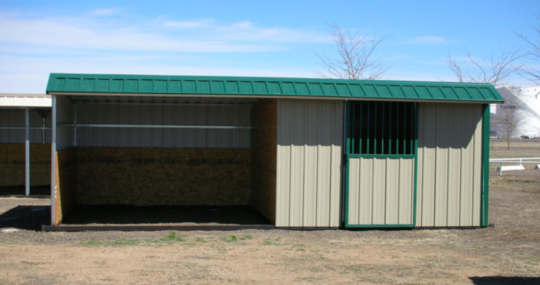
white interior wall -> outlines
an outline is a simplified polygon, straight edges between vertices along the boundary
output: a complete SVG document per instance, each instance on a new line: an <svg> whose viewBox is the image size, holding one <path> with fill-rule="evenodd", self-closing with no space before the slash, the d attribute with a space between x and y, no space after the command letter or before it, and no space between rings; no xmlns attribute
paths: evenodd
<svg viewBox="0 0 540 285"><path fill-rule="evenodd" d="M25 129L2 129L2 127L12 127L25 128L25 109L0 109L0 143L25 143ZM44 133L42 129L30 129L30 143L51 143L51 110L47 108L42 109L30 109L30 128L42 128L42 115L45 115L45 125L47 128Z"/></svg>

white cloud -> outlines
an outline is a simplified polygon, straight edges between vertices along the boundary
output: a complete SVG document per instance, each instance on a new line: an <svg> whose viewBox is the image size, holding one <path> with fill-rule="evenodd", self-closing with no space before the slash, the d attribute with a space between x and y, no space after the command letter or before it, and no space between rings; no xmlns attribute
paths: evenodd
<svg viewBox="0 0 540 285"><path fill-rule="evenodd" d="M296 29L280 27L259 27L248 21L229 24L222 24L210 19L190 21L164 21L157 24L151 21L140 23L123 22L116 20L109 22L102 19L98 20L85 18L44 18L25 19L17 15L2 14L0 18L0 44L14 46L18 45L24 48L31 46L55 47L71 49L162 52L221 53L260 52L279 51L284 49L287 44L294 43L318 43L326 42L327 38L324 32L307 29ZM103 10L98 13L104 14L110 12Z"/></svg>
<svg viewBox="0 0 540 285"><path fill-rule="evenodd" d="M145 74L168 75L203 75L226 76L257 76L280 77L314 77L316 73L300 68L288 68L278 67L274 68L262 67L224 67L198 64L197 60L202 60L198 58L186 64L166 63L153 61L154 57L144 56L95 57L89 58L82 57L74 58L36 58L24 56L0 56L0 84L1 88L0 93L45 93L47 81L50 73L91 73L122 74Z"/></svg>
<svg viewBox="0 0 540 285"><path fill-rule="evenodd" d="M139 18L116 16L117 10L109 9L100 9L78 16L30 16L19 13L8 13L0 10L0 92L44 92L49 73L55 72L76 73L162 74L254 76L311 77L315 75L311 67L302 68L292 64L276 64L267 53L280 52L287 50L297 53L312 47L307 45L329 42L325 31L311 28L294 28L274 26L261 26L251 21L221 22L211 19L180 20L174 19L157 19L143 20Z"/></svg>
<svg viewBox="0 0 540 285"><path fill-rule="evenodd" d="M213 52L217 53L238 52L272 51L279 50L279 47L263 43L238 43L224 39L203 39L195 37L180 37L163 33L155 33L143 31L132 27L121 27L106 29L91 27L85 27L72 22L66 23L44 19L32 20L16 20L2 18L0 22L0 42L7 44L33 45L51 47L69 48L95 50L137 51L184 52Z"/></svg>
<svg viewBox="0 0 540 285"><path fill-rule="evenodd" d="M110 16L118 13L121 9L117 8L99 8L101 9L97 9L90 12L89 14L95 16Z"/></svg>
<svg viewBox="0 0 540 285"><path fill-rule="evenodd" d="M165 27L167 27L185 29L199 28L206 27L210 26L215 21L211 19L204 19L206 20L185 21L166 21L161 24Z"/></svg>
<svg viewBox="0 0 540 285"><path fill-rule="evenodd" d="M446 43L447 41L445 38L436 36L419 36L421 37L416 37L410 41L408 42L411 44L418 44L433 45Z"/></svg>

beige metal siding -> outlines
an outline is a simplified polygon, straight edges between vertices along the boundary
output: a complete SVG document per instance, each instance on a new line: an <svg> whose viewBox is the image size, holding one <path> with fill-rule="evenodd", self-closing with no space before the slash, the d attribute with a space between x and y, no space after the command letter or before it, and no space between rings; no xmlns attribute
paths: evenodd
<svg viewBox="0 0 540 285"><path fill-rule="evenodd" d="M414 159L410 158L351 158L349 161L349 180L348 225L385 225L412 224L413 220Z"/></svg>
<svg viewBox="0 0 540 285"><path fill-rule="evenodd" d="M343 131L343 101L315 100L294 100L282 99L278 101L277 174L276 227L339 227L340 219L341 164Z"/></svg>
<svg viewBox="0 0 540 285"><path fill-rule="evenodd" d="M439 227L480 226L481 198L481 157L482 135L482 107L478 105L454 104L419 104L418 172L417 183L417 227Z"/></svg>

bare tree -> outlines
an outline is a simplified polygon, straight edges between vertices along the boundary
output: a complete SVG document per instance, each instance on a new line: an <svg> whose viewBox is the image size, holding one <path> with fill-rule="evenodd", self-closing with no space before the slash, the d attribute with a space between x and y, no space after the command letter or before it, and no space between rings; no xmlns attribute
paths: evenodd
<svg viewBox="0 0 540 285"><path fill-rule="evenodd" d="M509 50L501 49L500 53L487 59L483 59L472 56L471 52L467 50L462 50L463 56L460 61L450 54L447 60L447 64L454 74L459 82L467 82L490 83L496 86L504 84L509 76L515 73L520 67L516 64L517 60L522 57L518 50Z"/></svg>
<svg viewBox="0 0 540 285"><path fill-rule="evenodd" d="M526 119L523 113L517 110L520 108L517 100L514 98L505 98L505 104L499 105L496 114L493 119L493 125L497 130L498 136L506 140L507 144L507 148L509 151L510 147L511 138L521 135L518 132L519 126L524 123Z"/></svg>
<svg viewBox="0 0 540 285"><path fill-rule="evenodd" d="M332 24L330 32L335 44L338 55L334 60L325 55L318 55L323 67L330 76L342 79L379 79L387 70L382 61L380 56L377 56L375 53L379 45L385 41L386 37L379 38L376 36L369 37L363 36L358 32L353 32L340 28L337 24Z"/></svg>
<svg viewBox="0 0 540 285"><path fill-rule="evenodd" d="M529 48L529 49L526 53L525 57L530 61L536 62L540 62L540 23L536 26L530 25L533 30L534 36L530 37L526 36L522 33L514 32L517 36L526 42ZM521 67L518 72L521 76L535 83L536 84L540 84L540 69L536 68L530 64L526 64ZM540 13L535 17L540 20Z"/></svg>

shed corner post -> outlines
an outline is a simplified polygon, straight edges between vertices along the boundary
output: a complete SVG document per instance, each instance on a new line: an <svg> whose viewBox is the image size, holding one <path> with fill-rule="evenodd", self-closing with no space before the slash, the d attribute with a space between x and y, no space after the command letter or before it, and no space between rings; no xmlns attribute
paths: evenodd
<svg viewBox="0 0 540 285"><path fill-rule="evenodd" d="M30 126L30 119L29 112L30 112L29 108L25 108L25 196L30 196L30 134L29 130Z"/></svg>
<svg viewBox="0 0 540 285"><path fill-rule="evenodd" d="M56 162L56 148L57 130L56 125L57 127L57 115L56 96L52 95L52 108L51 112L52 124L51 149L51 191L50 195L51 199L51 226L54 226L56 221Z"/></svg>
<svg viewBox="0 0 540 285"><path fill-rule="evenodd" d="M489 104L483 104L482 107L482 189L481 222L481 227L487 227L489 223L488 215L489 211L489 161L490 139L490 109Z"/></svg>

